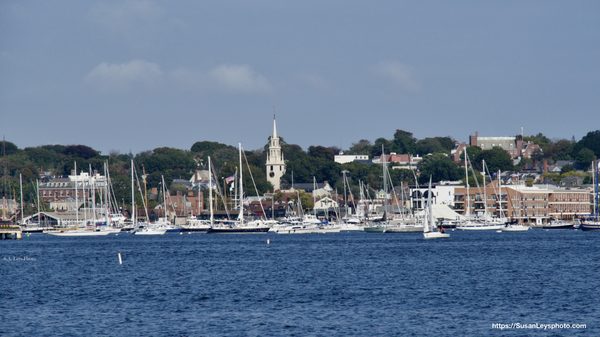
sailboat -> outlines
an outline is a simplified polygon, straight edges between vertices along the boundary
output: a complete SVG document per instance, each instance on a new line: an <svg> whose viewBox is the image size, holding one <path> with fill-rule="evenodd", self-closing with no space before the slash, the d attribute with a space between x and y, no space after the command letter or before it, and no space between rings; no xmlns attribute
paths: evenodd
<svg viewBox="0 0 600 337"><path fill-rule="evenodd" d="M594 196L594 202L593 213L588 217L581 220L579 228L584 231L595 231L600 230L599 204L599 197L600 190L599 181L600 161L598 162L594 161L592 164L594 172L593 174Z"/></svg>
<svg viewBox="0 0 600 337"><path fill-rule="evenodd" d="M208 156L208 162L209 182L208 186L209 192L209 205L210 219L207 221L193 216L187 219L186 224L182 227L182 231L187 232L201 232L206 233L211 228L214 223L213 198L213 187L211 158L212 157ZM202 193L199 188L198 194Z"/></svg>
<svg viewBox="0 0 600 337"><path fill-rule="evenodd" d="M451 236L447 233L444 233L442 227L439 227L439 230L435 230L435 226L434 222L432 209L431 186L431 178L430 176L429 187L428 186L427 208L426 213L423 220L423 235L424 239L429 239L448 238Z"/></svg>
<svg viewBox="0 0 600 337"><path fill-rule="evenodd" d="M242 147L240 142L239 144L239 193L240 197L239 208L239 213L237 221L222 221L212 224L210 229L208 229L207 233L228 233L232 234L257 233L265 233L269 231L270 227L261 220L246 221L244 217L244 210L243 195L244 195L243 182Z"/></svg>
<svg viewBox="0 0 600 337"><path fill-rule="evenodd" d="M90 226L86 226L87 220L85 215L82 223L79 218L78 186L81 180L82 188L85 188L85 181L83 180L81 175L78 175L77 168L77 164L75 161L74 170L74 176L71 177L75 184L75 209L76 217L75 226L63 228L57 228L50 230L45 230L43 233L54 236L67 237L97 236L104 236L115 233L114 232L97 227L95 223ZM85 189L83 195L85 199Z"/></svg>
<svg viewBox="0 0 600 337"><path fill-rule="evenodd" d="M134 231L134 235L164 235L169 228L163 221L159 222L151 223L147 222L148 218L149 218L146 204L143 197L142 200L146 217L146 222L138 222L135 215L135 207L134 180L134 176L135 168L132 160L131 159L132 181L132 220L135 225L137 223L136 229ZM140 190L140 195L142 195L141 190L139 185L139 181L137 181L137 175L135 176L137 183L139 192ZM163 191L164 189L164 183L163 185Z"/></svg>
<svg viewBox="0 0 600 337"><path fill-rule="evenodd" d="M485 183L486 179L485 172L485 162L483 162L483 213L484 213L483 218L475 217L470 217L470 196L468 178L468 163L469 161L467 152L465 148L464 154L465 160L465 175L466 191L467 205L465 211L466 218L463 222L456 226L456 229L463 230L501 230L505 225L505 220L503 219L489 217L487 213L487 188ZM476 179L478 190L479 188L479 184ZM475 176L474 171L473 174Z"/></svg>

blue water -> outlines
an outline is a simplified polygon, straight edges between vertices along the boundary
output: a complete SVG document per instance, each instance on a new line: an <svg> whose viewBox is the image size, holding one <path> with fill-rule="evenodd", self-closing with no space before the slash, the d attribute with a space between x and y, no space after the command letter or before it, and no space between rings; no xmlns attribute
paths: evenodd
<svg viewBox="0 0 600 337"><path fill-rule="evenodd" d="M600 233L560 230L552 231L532 230L526 233L452 232L449 240L423 241L420 234L371 234L365 233L302 235L184 235L170 234L160 237L142 237L125 234L107 237L65 238L36 234L19 241L0 241L0 336L95 336L199 336L214 335L237 336L375 336L445 336L600 335ZM586 329L526 330L492 330L492 323L584 323ZM122 252L123 265L118 264L117 252Z"/></svg>

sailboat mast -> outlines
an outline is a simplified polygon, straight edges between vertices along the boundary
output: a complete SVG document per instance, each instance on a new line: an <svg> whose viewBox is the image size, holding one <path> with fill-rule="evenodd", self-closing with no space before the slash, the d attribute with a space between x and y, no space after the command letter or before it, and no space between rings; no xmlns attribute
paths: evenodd
<svg viewBox="0 0 600 337"><path fill-rule="evenodd" d="M467 155L468 157L467 151L467 147L465 147L464 154L464 162L465 176L466 196L466 204L465 213L464 211L465 216L469 216L470 214L470 194L468 178L468 162Z"/></svg>
<svg viewBox="0 0 600 337"><path fill-rule="evenodd" d="M498 170L498 191L499 197L498 195L499 207L499 215L502 219L504 217L503 213L502 204L502 199L501 180L501 172L502 171Z"/></svg>
<svg viewBox="0 0 600 337"><path fill-rule="evenodd" d="M239 144L239 202L239 218L238 216L241 225L243 225L244 220L243 197L243 178L242 157L242 147L240 142Z"/></svg>
<svg viewBox="0 0 600 337"><path fill-rule="evenodd" d="M315 192L317 188L316 183L316 178L317 177L313 176L313 194L312 192L313 198L313 214L316 218L316 207L315 209L316 201L316 197Z"/></svg>
<svg viewBox="0 0 600 337"><path fill-rule="evenodd" d="M20 207L21 221L21 225L23 225L23 216L24 218L23 211L23 194L22 179L22 175L20 172L19 176L20 188Z"/></svg>
<svg viewBox="0 0 600 337"><path fill-rule="evenodd" d="M483 182L482 182L484 198L483 202L484 210L484 218L488 217L487 216L487 202L486 175L485 176L486 173L485 160L482 160L482 176Z"/></svg>
<svg viewBox="0 0 600 337"><path fill-rule="evenodd" d="M132 209L131 216L132 222L134 226L137 221L136 217L135 202L134 180L134 163L132 158L131 163L131 195Z"/></svg>
<svg viewBox="0 0 600 337"><path fill-rule="evenodd" d="M214 223L214 219L213 202L212 187L213 189L212 176L211 158L209 155L208 160L209 181L209 205L210 217L210 221L211 227Z"/></svg>
<svg viewBox="0 0 600 337"><path fill-rule="evenodd" d="M595 178L594 191L597 193L594 197L594 206L596 218L596 221L598 221L598 175L598 171L600 168L600 162L594 162L594 174Z"/></svg>
<svg viewBox="0 0 600 337"><path fill-rule="evenodd" d="M384 147L382 144L382 152L381 156L382 168L383 186L384 196L384 213L386 213L387 209L387 193L388 189L386 173L386 161L384 149Z"/></svg>
<svg viewBox="0 0 600 337"><path fill-rule="evenodd" d="M77 166L76 162L74 162L74 166L75 170L74 175L75 173L75 199L76 217L76 224L79 225L79 214L78 210L79 206L78 197L78 190L77 171Z"/></svg>
<svg viewBox="0 0 600 337"><path fill-rule="evenodd" d="M37 201L38 219L38 224L39 224L41 208L40 202L39 187L39 179L36 179L36 195Z"/></svg>

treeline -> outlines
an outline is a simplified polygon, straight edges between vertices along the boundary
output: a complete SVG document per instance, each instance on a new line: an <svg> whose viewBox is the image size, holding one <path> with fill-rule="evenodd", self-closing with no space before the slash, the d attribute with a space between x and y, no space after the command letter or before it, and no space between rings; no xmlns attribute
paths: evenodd
<svg viewBox="0 0 600 337"><path fill-rule="evenodd" d="M162 147L136 154L122 154L115 152L105 155L90 147L83 145L46 145L21 149L13 143L5 140L2 145L3 155L0 159L0 167L3 171L1 195L19 197L19 173L23 176L25 201L35 201L35 180L39 178L41 173L48 172L55 176L66 176L72 173L75 161L79 171L97 171L103 174L103 165L107 162L118 199L128 203L130 186L130 160L134 159L138 171L147 173L148 188L160 187L161 175L165 177L166 183L172 193L185 188L172 183L174 179L189 179L196 169L206 169L208 155L212 158L219 180L235 174L238 164L238 151L236 147L211 141L200 141L193 144L189 150ZM334 156L342 150L336 147L312 146L305 150L298 145L286 143L282 138L282 147L287 167L282 183L288 186L293 183L311 183L314 177L318 182L327 181L341 193L343 189L342 171L346 169L352 189L356 194L359 180L374 189L382 188L382 171L380 166L356 162L341 165L334 162ZM475 170L481 170L481 160L485 159L490 172L518 170L537 165L546 159L550 164L559 160L572 160L574 165L563 167L564 174L577 170L587 170L593 160L600 156L600 129L587 134L578 141L565 139L553 140L541 134L525 137L524 141L532 141L541 146L541 150L529 159L523 160L515 167L509 155L501 149L482 150L471 146L467 150ZM391 139L379 138L374 141L360 140L344 151L347 154L366 154L372 158L380 155L383 148L387 154L393 152L420 155L423 159L418 166L418 179L421 184L432 176L434 181L463 179L464 170L450 159L450 152L455 146L456 141L450 137L431 137L417 140L409 131L397 130ZM244 151L244 171L246 194L255 195L252 179L256 182L259 193L270 191L273 187L266 181L265 166L267 145L261 149ZM389 170L394 185L415 183L415 174L409 170ZM248 166L252 174L248 174Z"/></svg>

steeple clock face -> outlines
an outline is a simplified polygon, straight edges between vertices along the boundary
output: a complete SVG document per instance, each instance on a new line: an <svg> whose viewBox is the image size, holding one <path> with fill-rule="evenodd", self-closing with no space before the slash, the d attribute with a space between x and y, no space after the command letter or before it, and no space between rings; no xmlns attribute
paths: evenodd
<svg viewBox="0 0 600 337"><path fill-rule="evenodd" d="M275 173L274 172L270 172L269 175L271 178L275 176Z"/></svg>

